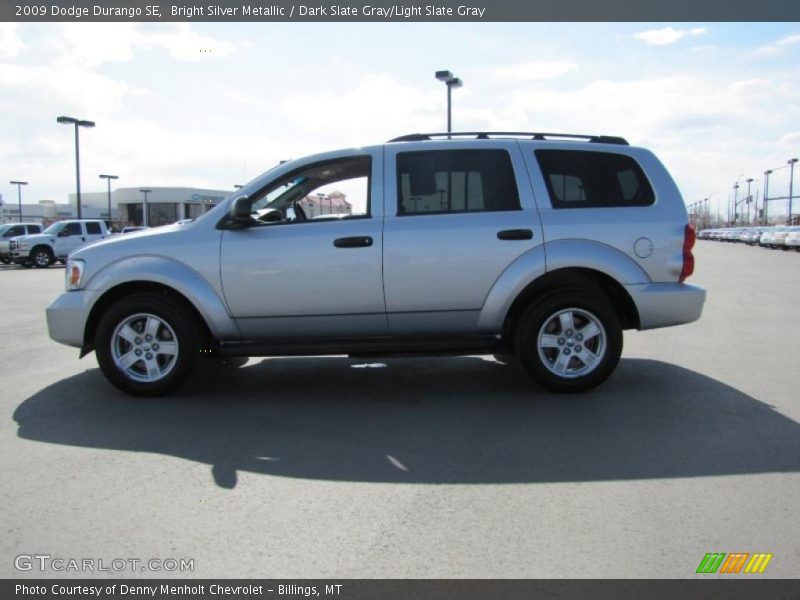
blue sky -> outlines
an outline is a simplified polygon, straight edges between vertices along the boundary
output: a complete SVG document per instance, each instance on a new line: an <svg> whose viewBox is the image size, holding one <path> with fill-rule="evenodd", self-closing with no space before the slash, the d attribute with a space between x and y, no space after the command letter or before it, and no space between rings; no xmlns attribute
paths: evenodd
<svg viewBox="0 0 800 600"><path fill-rule="evenodd" d="M620 135L654 150L671 170L688 203L709 196L723 203L736 178L754 177L754 192L765 169L779 167L800 151L800 24L632 23L404 24L4 24L0 25L0 159L3 169L0 191L7 202L16 200L16 189L6 183L10 179L27 179L26 201L51 199L63 202L74 187L73 139L69 128L55 124L55 117L64 114L97 121L97 129L82 132L82 182L85 191L103 191L97 173L119 173L121 186L184 185L225 189L254 177L280 160L333 148L376 143L404 133L445 128L445 87L432 77L436 69L451 69L466 85L453 93L455 130L536 130ZM775 173L771 195L787 192L788 172L785 168Z"/></svg>

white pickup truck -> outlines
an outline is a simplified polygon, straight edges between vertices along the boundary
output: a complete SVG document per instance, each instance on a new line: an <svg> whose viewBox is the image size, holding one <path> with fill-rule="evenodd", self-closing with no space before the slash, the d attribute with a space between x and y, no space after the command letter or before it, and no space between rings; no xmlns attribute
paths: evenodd
<svg viewBox="0 0 800 600"><path fill-rule="evenodd" d="M0 225L0 263L7 264L11 263L10 252L10 243L11 239L22 236L41 233L42 229L41 224L35 223L11 223L9 224Z"/></svg>
<svg viewBox="0 0 800 600"><path fill-rule="evenodd" d="M65 262L69 254L80 247L92 242L107 238L109 233L103 220L65 220L53 224L40 234L23 236L15 238L10 241L10 258L16 264L28 267L46 268L56 261Z"/></svg>

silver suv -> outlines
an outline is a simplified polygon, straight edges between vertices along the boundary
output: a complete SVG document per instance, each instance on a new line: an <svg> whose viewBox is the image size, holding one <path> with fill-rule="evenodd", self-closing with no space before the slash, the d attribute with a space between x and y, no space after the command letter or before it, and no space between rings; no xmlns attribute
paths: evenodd
<svg viewBox="0 0 800 600"><path fill-rule="evenodd" d="M115 386L133 395L157 395L171 391L187 378L201 356L351 355L515 353L537 382L549 390L568 392L591 389L607 379L620 359L623 329L649 329L691 322L699 318L706 292L683 282L692 272L694 235L680 193L664 167L649 150L631 147L623 138L530 133L409 134L378 146L330 152L287 162L275 167L196 220L113 238L79 249L71 255L66 271L66 290L46 309L51 338L81 348L81 357L94 349L102 371Z"/></svg>

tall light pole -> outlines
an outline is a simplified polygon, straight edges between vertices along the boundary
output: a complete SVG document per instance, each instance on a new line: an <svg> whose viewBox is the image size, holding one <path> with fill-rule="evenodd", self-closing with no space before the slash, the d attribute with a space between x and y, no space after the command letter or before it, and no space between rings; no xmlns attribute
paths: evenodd
<svg viewBox="0 0 800 600"><path fill-rule="evenodd" d="M790 167L790 174L789 197L789 226L794 224L792 215L793 211L793 175L794 165L798 162L798 158L791 158L787 163Z"/></svg>
<svg viewBox="0 0 800 600"><path fill-rule="evenodd" d="M771 170L766 170L764 173L764 180L763 203L763 226L767 227L768 223L768 210L769 194L768 196L769 177L773 171Z"/></svg>
<svg viewBox="0 0 800 600"><path fill-rule="evenodd" d="M751 191L751 184L754 180L753 178L749 178L746 180L747 186L747 197L746 201L747 213L747 224L750 225L750 204L752 200Z"/></svg>
<svg viewBox="0 0 800 600"><path fill-rule="evenodd" d="M148 205L147 203L148 199L148 195L153 189L141 189L139 191L144 194L143 203L143 223L142 223L144 227L148 227Z"/></svg>
<svg viewBox="0 0 800 600"><path fill-rule="evenodd" d="M737 218L738 214L737 212L738 208L738 193L739 185L738 180L734 186L734 190L733 213L733 225L735 226L737 222Z"/></svg>
<svg viewBox="0 0 800 600"><path fill-rule="evenodd" d="M57 122L61 124L73 124L75 131L75 148L76 170L77 207L77 218L81 219L81 199L80 176L79 147L79 127L95 127L95 122L64 116L57 117Z"/></svg>
<svg viewBox="0 0 800 600"><path fill-rule="evenodd" d="M440 71L436 71L435 74L436 79L445 83L447 87L447 132L451 133L452 129L451 92L453 88L459 88L463 86L462 80L456 77L448 70L444 70Z"/></svg>
<svg viewBox="0 0 800 600"><path fill-rule="evenodd" d="M709 199L705 198L703 202L704 202L703 225L704 228L708 227L708 219L709 215L708 208L708 203Z"/></svg>
<svg viewBox="0 0 800 600"><path fill-rule="evenodd" d="M18 189L18 195L19 217L19 222L23 221L22 211L21 190L21 185L28 185L28 182L22 181L10 181L10 184L17 185Z"/></svg>
<svg viewBox="0 0 800 600"><path fill-rule="evenodd" d="M110 229L112 219L111 208L111 179L117 180L119 177L115 175L100 174L99 178L107 180L108 186L107 190L108 208L108 225Z"/></svg>

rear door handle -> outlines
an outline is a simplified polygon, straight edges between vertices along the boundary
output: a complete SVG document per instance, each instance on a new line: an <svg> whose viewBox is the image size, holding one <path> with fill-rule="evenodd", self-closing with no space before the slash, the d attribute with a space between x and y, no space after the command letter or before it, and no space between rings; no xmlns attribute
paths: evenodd
<svg viewBox="0 0 800 600"><path fill-rule="evenodd" d="M353 237L347 237L335 239L333 243L336 248L349 248L370 247L373 243L373 238L369 236L355 236Z"/></svg>
<svg viewBox="0 0 800 600"><path fill-rule="evenodd" d="M506 230L502 230L497 233L497 238L500 240L529 240L533 238L533 234L532 230L528 229L510 229Z"/></svg>

